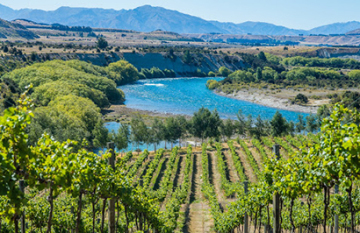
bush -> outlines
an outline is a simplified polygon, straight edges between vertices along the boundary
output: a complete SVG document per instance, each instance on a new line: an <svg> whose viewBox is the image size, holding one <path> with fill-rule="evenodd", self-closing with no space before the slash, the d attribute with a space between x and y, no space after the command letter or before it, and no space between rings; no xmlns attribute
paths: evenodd
<svg viewBox="0 0 360 233"><path fill-rule="evenodd" d="M295 99L295 103L300 104L304 104L308 103L308 98L303 94L299 93L295 98L294 101Z"/></svg>
<svg viewBox="0 0 360 233"><path fill-rule="evenodd" d="M207 88L211 90L213 90L220 86L220 84L215 80L208 80L206 84Z"/></svg>

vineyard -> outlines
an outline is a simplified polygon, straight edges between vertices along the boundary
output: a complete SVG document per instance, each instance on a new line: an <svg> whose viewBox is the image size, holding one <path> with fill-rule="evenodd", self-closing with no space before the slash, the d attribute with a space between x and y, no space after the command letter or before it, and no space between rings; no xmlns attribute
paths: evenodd
<svg viewBox="0 0 360 233"><path fill-rule="evenodd" d="M62 143L55 141L48 135L44 135L35 146L27 146L27 135L25 129L32 118L25 101L18 107L7 110L1 120L1 126L0 215L0 232L159 232L271 232L276 225L276 232L333 232L338 228L344 232L355 232L359 227L360 218L359 159L359 129L357 124L344 122L358 122L360 118L358 113L339 107L323 124L321 131L317 136L313 134L277 137L263 137L256 139L233 139L224 143L209 141L200 147L174 148L170 150L159 149L155 152L144 151L140 153L129 152L124 155L114 156L113 144L109 144L110 150L101 157L81 148L77 142L69 141Z"/></svg>

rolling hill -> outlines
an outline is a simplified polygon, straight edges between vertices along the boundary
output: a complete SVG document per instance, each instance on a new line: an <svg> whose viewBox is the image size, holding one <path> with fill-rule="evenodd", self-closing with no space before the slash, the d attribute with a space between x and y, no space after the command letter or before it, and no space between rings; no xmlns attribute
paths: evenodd
<svg viewBox="0 0 360 233"><path fill-rule="evenodd" d="M154 7L147 5L128 10L119 10L95 8L83 8L61 7L53 11L48 11L33 9L26 9L16 10L0 4L0 16L6 20L25 19L40 23L52 24L57 23L70 26L87 26L95 28L105 28L126 29L145 32L151 32L159 29L179 33L210 33L235 34L270 35L274 36L281 35L295 35L302 34L306 35L313 34L342 34L360 28L360 22L335 23L319 27L309 30L299 30L262 22L246 22L238 24L232 23L226 23L215 21L209 21L193 16L176 11L167 9L160 7Z"/></svg>
<svg viewBox="0 0 360 233"><path fill-rule="evenodd" d="M0 38L6 39L6 38L10 37L14 38L18 38L33 39L38 38L38 36L32 32L27 29L23 26L19 24L12 23L2 19L0 19Z"/></svg>

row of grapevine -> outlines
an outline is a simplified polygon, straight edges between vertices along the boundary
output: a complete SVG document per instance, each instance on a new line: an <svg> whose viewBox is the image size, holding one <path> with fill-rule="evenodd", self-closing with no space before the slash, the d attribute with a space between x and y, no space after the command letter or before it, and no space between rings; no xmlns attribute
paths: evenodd
<svg viewBox="0 0 360 233"><path fill-rule="evenodd" d="M228 141L228 143L227 143L230 149L231 154L235 168L239 176L241 182L242 182L248 179L247 178L244 171L245 171L244 167L240 160L239 156L236 152L235 148L233 144L233 141Z"/></svg>
<svg viewBox="0 0 360 233"><path fill-rule="evenodd" d="M270 149L272 149L274 145L274 142L268 137L262 137L261 140L264 144L266 146Z"/></svg>
<svg viewBox="0 0 360 233"><path fill-rule="evenodd" d="M179 148L178 147L174 147L172 151L172 153L167 164L167 167L164 173L164 177L163 178L160 182L159 189L155 191L154 196L161 202L163 202L166 196L169 191L172 191L173 187L173 183L171 179L172 175L174 174L177 169L179 165L179 161L180 157L178 156L178 152Z"/></svg>
<svg viewBox="0 0 360 233"><path fill-rule="evenodd" d="M201 161L202 167L202 181L203 181L202 185L201 190L205 197L209 202L210 210L212 216L214 220L215 230L219 224L219 222L217 221L222 214L222 211L216 195L214 186L210 183L210 176L208 171L209 165L208 155L206 150L207 146L206 144L203 144L202 147Z"/></svg>
<svg viewBox="0 0 360 233"><path fill-rule="evenodd" d="M186 204L185 203L189 195L190 189L191 191L191 186L190 179L192 167L192 155L191 157L192 150L191 146L189 146L187 152L185 164L184 179L184 180L181 186L176 188L174 192L173 191L171 197L166 203L166 210L164 213L164 219L166 219L165 224L169 232L174 232L174 231L178 226L178 222L177 220L179 216L180 209L182 204Z"/></svg>
<svg viewBox="0 0 360 233"><path fill-rule="evenodd" d="M134 177L138 170L143 164L144 160L148 158L149 154L149 153L146 149L137 159L133 165L132 166L130 170L127 174L128 177Z"/></svg>
<svg viewBox="0 0 360 233"><path fill-rule="evenodd" d="M245 152L249 161L250 164L253 170L257 177L258 175L259 177L260 169L259 171L259 166L256 161L250 150L248 148L246 144L243 140L238 140L238 142L241 146Z"/></svg>
<svg viewBox="0 0 360 233"><path fill-rule="evenodd" d="M292 136L288 135L285 137L288 142L293 146L299 149L303 146L303 145L302 141L300 141L296 138L295 138Z"/></svg>
<svg viewBox="0 0 360 233"><path fill-rule="evenodd" d="M251 141L254 146L255 146L257 150L260 154L263 162L267 161L268 157L268 156L265 151L265 150L262 145L260 141L256 139L252 139L252 141Z"/></svg>
<svg viewBox="0 0 360 233"><path fill-rule="evenodd" d="M162 164L161 162L161 166L159 166L160 161L163 157L165 152L164 149L159 149L161 150L158 150L154 158L150 163L147 170L145 176L143 176L143 186L147 188L149 185L151 181L153 174L158 167L160 167L161 169Z"/></svg>
<svg viewBox="0 0 360 233"><path fill-rule="evenodd" d="M274 140L276 143L285 149L288 155L289 156L293 155L295 152L291 146L284 140L282 138L276 137L275 136Z"/></svg>
<svg viewBox="0 0 360 233"><path fill-rule="evenodd" d="M222 147L220 143L217 143L216 146L217 167L219 174L220 172L221 180L221 187L224 192L225 196L228 197L233 196L238 191L239 187L238 188L239 184L237 183L231 183L228 179L226 175L227 169L228 169L225 163L223 158L224 158L222 151Z"/></svg>

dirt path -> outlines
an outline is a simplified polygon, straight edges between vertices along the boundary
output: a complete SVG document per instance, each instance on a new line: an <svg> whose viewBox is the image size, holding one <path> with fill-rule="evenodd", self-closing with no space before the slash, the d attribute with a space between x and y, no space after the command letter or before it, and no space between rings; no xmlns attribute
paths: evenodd
<svg viewBox="0 0 360 233"><path fill-rule="evenodd" d="M213 220L211 219L210 208L203 196L201 190L201 186L202 182L201 177L202 172L201 163L201 153L194 153L194 165L193 170L192 189L192 193L190 199L190 204L188 209L187 220L187 225L184 230L184 232L195 233L202 233L211 232L211 228L213 227Z"/></svg>

